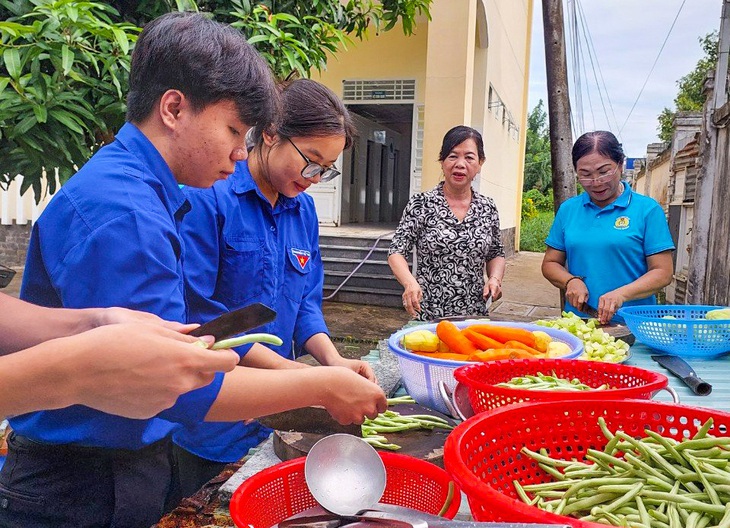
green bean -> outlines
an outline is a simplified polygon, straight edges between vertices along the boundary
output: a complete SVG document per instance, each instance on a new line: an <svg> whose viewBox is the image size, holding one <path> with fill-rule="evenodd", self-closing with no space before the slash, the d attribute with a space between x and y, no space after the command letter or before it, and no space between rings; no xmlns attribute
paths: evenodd
<svg viewBox="0 0 730 528"><path fill-rule="evenodd" d="M643 524L647 526L651 526L651 520L643 502L640 496L636 496L635 501L636 499L637 508L642 525Z"/></svg>
<svg viewBox="0 0 730 528"><path fill-rule="evenodd" d="M387 401L388 405L390 406L398 404L414 404L417 402L409 395L404 395L398 397L388 398Z"/></svg>
<svg viewBox="0 0 730 528"><path fill-rule="evenodd" d="M247 344L260 342L276 346L282 345L282 340L278 337L274 335L265 333L254 333L228 339L217 341L209 348L213 350L227 349L236 347Z"/></svg>
<svg viewBox="0 0 730 528"><path fill-rule="evenodd" d="M701 427L698 431L693 438L693 440L704 439L707 435L714 422L714 418L709 418Z"/></svg>

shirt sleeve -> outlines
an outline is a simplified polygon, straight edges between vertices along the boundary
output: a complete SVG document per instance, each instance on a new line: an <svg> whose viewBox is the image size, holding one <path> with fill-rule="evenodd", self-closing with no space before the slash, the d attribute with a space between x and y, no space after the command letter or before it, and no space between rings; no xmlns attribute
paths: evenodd
<svg viewBox="0 0 730 528"><path fill-rule="evenodd" d="M298 356L303 348L304 343L314 335L320 333L329 334L322 311L324 272L319 245L319 234L317 218L312 218L313 234L310 240L310 246L313 250L311 256L312 270L308 275L307 282L296 319L294 334L294 341Z"/></svg>
<svg viewBox="0 0 730 528"><path fill-rule="evenodd" d="M647 213L645 224L644 243L644 253L648 256L656 254L665 251L675 249L675 245L672 239L664 212L659 204L655 203Z"/></svg>
<svg viewBox="0 0 730 528"><path fill-rule="evenodd" d="M64 307L76 308L120 306L149 312L171 321L185 322L186 312L179 262L180 255L175 246L179 238L168 218L154 213L148 213L140 208L121 215L94 230L87 236L78 241L62 260L55 260L56 266L49 272Z"/></svg>
<svg viewBox="0 0 730 528"><path fill-rule="evenodd" d="M562 209L561 206L556 214L548 235L545 242L547 246L548 246L559 251L566 252L564 225L564 214L561 213Z"/></svg>
<svg viewBox="0 0 730 528"><path fill-rule="evenodd" d="M411 252L419 235L420 227L420 219L422 211L422 195L414 195L408 202L392 240L389 249L389 255L395 254L399 254L407 258Z"/></svg>

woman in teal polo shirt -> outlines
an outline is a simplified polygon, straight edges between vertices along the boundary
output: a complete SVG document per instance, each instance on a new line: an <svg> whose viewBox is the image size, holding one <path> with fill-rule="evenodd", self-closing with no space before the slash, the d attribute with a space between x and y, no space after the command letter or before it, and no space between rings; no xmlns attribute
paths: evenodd
<svg viewBox="0 0 730 528"><path fill-rule="evenodd" d="M542 273L553 285L565 291L566 310L584 317L586 305L597 308L601 324L616 318L615 313L622 305L656 304L655 294L670 283L673 272L672 252L675 248L663 210L654 199L634 192L627 183L620 181L625 157L621 145L613 134L607 131L596 131L583 134L575 143L572 150L572 159L577 178L586 192L568 200L560 206L546 241L547 247L542 266Z"/></svg>

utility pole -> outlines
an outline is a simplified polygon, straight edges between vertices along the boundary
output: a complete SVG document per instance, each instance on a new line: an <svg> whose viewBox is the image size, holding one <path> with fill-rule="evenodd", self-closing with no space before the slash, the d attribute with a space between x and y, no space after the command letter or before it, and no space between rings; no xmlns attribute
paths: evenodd
<svg viewBox="0 0 730 528"><path fill-rule="evenodd" d="M548 91L549 132L551 148L552 174L552 184L554 195L554 208L556 212L564 201L576 195L576 184L571 160L572 136L570 121L570 107L565 46L562 0L542 0L546 69L546 76Z"/></svg>

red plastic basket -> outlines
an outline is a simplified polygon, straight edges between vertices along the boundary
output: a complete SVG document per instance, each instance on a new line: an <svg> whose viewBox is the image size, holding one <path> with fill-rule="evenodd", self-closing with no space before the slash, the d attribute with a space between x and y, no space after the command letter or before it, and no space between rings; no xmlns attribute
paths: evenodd
<svg viewBox="0 0 730 528"><path fill-rule="evenodd" d="M230 512L235 525L240 528L269 528L286 519L318 504L307 488L304 473L305 456L266 469L250 477L234 492L230 504ZM386 469L386 487L380 502L416 509L425 513L438 514L447 500L449 483L454 481L446 471L431 463L412 457L393 453L379 452ZM452 520L458 511L461 499L459 487L454 484L453 499L444 517Z"/></svg>
<svg viewBox="0 0 730 528"><path fill-rule="evenodd" d="M478 521L527 522L568 524L576 528L605 528L605 524L587 522L546 512L519 500L513 485L514 479L524 484L549 482L555 480L540 468L536 462L519 451L525 446L536 451L545 447L551 457L565 459L582 458L590 448L602 450L607 442L598 425L598 418L603 416L610 431L621 430L632 436L642 437L646 428L678 440L694 435L702 424L712 417L714 424L711 434L725 437L730 435L730 414L711 410L645 400L566 400L559 402L526 403L508 406L476 416L459 425L448 437L445 446L445 467L467 495L473 518Z"/></svg>
<svg viewBox="0 0 730 528"><path fill-rule="evenodd" d="M504 360L462 366L453 373L457 381L469 387L469 399L473 409L477 413L487 412L505 405L531 401L561 401L566 399L651 399L654 394L668 386L668 378L664 375L636 367L621 364L597 362L581 360L551 359L536 359ZM608 384L613 389L598 391L555 391L518 389L496 386L496 384L506 382L517 376L534 375L538 373L549 375L555 373L557 377L571 380L577 378L583 383L592 387Z"/></svg>

